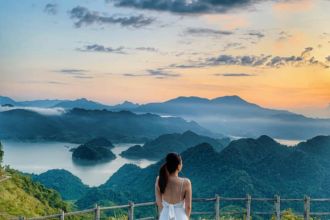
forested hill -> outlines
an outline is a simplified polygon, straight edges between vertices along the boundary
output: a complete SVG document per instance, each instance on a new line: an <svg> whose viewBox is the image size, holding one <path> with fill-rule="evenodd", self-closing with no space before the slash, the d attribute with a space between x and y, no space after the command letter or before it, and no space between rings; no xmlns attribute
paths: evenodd
<svg viewBox="0 0 330 220"><path fill-rule="evenodd" d="M215 151L211 145L204 143L188 149L181 154L183 159L184 166L182 171L184 175L190 178L194 187L193 194L194 197L203 197L211 196L217 193L223 196L237 196L244 197L248 192L256 197L271 196L275 194L279 194L286 197L301 197L308 195L315 197L330 197L330 188L328 187L330 182L330 161L326 158L330 158L330 136L318 136L304 142L295 147L287 147L276 142L271 138L267 136L262 136L256 139L245 138L233 141L223 150L220 153ZM129 192L139 197L143 200L154 199L153 194L154 180L158 173L159 168L164 161L162 160L157 163L146 168L142 169L134 165L128 164L120 168L101 188L108 188L116 191Z"/></svg>
<svg viewBox="0 0 330 220"><path fill-rule="evenodd" d="M70 208L68 204L62 200L60 194L54 190L49 189L39 183L33 182L30 177L23 175L17 171L13 170L7 170L5 174L10 176L10 178L4 181L0 182L0 219L9 219L12 217L22 216L29 217L43 215L55 214L60 212L60 210L68 211Z"/></svg>
<svg viewBox="0 0 330 220"><path fill-rule="evenodd" d="M161 134L168 133L183 132L187 130L193 131L199 134L211 135L212 133L193 122L189 122L177 117L163 117L153 114L137 114L127 111L114 112L106 110L88 110L75 108L59 115L43 115L32 111L20 109L9 110L4 112L0 112L0 138L6 138L28 140L49 140L73 142L82 143L96 137L104 137L114 142L143 142L147 139L155 138Z"/></svg>

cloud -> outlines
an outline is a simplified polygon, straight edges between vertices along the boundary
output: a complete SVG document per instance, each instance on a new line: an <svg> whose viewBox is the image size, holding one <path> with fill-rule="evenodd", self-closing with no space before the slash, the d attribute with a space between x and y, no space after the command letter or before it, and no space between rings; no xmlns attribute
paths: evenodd
<svg viewBox="0 0 330 220"><path fill-rule="evenodd" d="M88 70L78 69L59 69L61 70L57 70L54 72L64 73L62 74L77 75L84 75L88 72L89 72Z"/></svg>
<svg viewBox="0 0 330 220"><path fill-rule="evenodd" d="M74 78L79 79L93 79L94 77L90 75L88 70L80 69L61 69L59 70L53 71L56 72L64 74L69 75Z"/></svg>
<svg viewBox="0 0 330 220"><path fill-rule="evenodd" d="M213 75L217 76L232 77L244 77L255 76L254 74L242 73L217 73Z"/></svg>
<svg viewBox="0 0 330 220"><path fill-rule="evenodd" d="M289 33L285 31L281 31L280 33L279 31L279 38L278 36L277 41L282 41L287 40L293 36Z"/></svg>
<svg viewBox="0 0 330 220"><path fill-rule="evenodd" d="M99 24L118 24L124 27L132 27L137 28L149 25L155 21L155 19L150 17L145 17L144 15L128 16L111 16L101 15L100 13L93 11L81 6L78 6L74 8L69 12L72 19L75 20L75 24L74 22L75 27L79 28L84 25L86 26L91 25L96 23Z"/></svg>
<svg viewBox="0 0 330 220"><path fill-rule="evenodd" d="M124 52L124 47L113 48L111 47L106 47L102 45L97 44L93 44L91 45L87 45L82 48L78 48L77 50L79 51L86 52L96 52L111 53L126 54L126 52Z"/></svg>
<svg viewBox="0 0 330 220"><path fill-rule="evenodd" d="M33 107L8 107L0 106L0 112L7 111L15 109L22 109L31 111L36 112L43 115L61 115L65 113L66 112L65 109L57 107L55 108L51 108Z"/></svg>
<svg viewBox="0 0 330 220"><path fill-rule="evenodd" d="M302 53L301 52L301 57L305 57L310 55L310 52L314 49L311 47L306 47Z"/></svg>
<svg viewBox="0 0 330 220"><path fill-rule="evenodd" d="M136 47L135 49L137 50L151 52L158 52L159 50L153 47Z"/></svg>
<svg viewBox="0 0 330 220"><path fill-rule="evenodd" d="M63 82L57 81L47 81L46 83L50 84L59 85L66 85L68 84Z"/></svg>
<svg viewBox="0 0 330 220"><path fill-rule="evenodd" d="M258 31L252 31L250 32L246 35L253 36L254 36L258 38L259 39L263 38L264 37L266 36L262 33Z"/></svg>
<svg viewBox="0 0 330 220"><path fill-rule="evenodd" d="M114 2L115 6L136 8L140 9L144 9L160 11L167 11L175 13L203 13L222 12L226 12L232 9L239 8L243 8L250 5L259 0L234 0L230 1L226 0L189 0L191 1L183 0L105 0L108 2Z"/></svg>
<svg viewBox="0 0 330 220"><path fill-rule="evenodd" d="M55 4L50 3L46 4L44 8L44 12L45 12L50 15L56 15L58 12L58 5L56 4Z"/></svg>
<svg viewBox="0 0 330 220"><path fill-rule="evenodd" d="M234 42L232 43L227 43L224 47L222 51L225 51L229 49L242 49L246 48L242 43Z"/></svg>
<svg viewBox="0 0 330 220"><path fill-rule="evenodd" d="M180 75L181 74L173 73L169 72L162 69L157 69L153 70L150 69L146 71L148 72L150 76L155 76L155 77L160 79L164 78L173 77L179 77Z"/></svg>
<svg viewBox="0 0 330 220"><path fill-rule="evenodd" d="M231 65L241 66L260 67L267 67L278 68L289 65L296 67L304 65L316 65L323 68L329 68L330 66L318 60L314 56L310 57L310 52L314 49L311 47L306 47L303 51L299 56L283 56L263 55L265 54L257 55L249 55L237 56L226 54L222 54L218 56L212 57L208 57L203 59L201 58L197 61L191 61L187 64L173 64L169 65L169 68L198 68L210 66Z"/></svg>
<svg viewBox="0 0 330 220"><path fill-rule="evenodd" d="M150 76L158 79L162 79L176 77L182 76L179 74L170 72L165 70L161 68L156 68L158 69L150 69L146 70L146 72L142 74L138 74L126 73L122 74L123 76L130 77L137 77Z"/></svg>
<svg viewBox="0 0 330 220"><path fill-rule="evenodd" d="M330 55L325 58L327 62L330 62Z"/></svg>
<svg viewBox="0 0 330 220"><path fill-rule="evenodd" d="M231 35L234 33L230 31L217 30L208 28L187 28L184 33L189 35L202 36L208 36L219 37L227 35Z"/></svg>

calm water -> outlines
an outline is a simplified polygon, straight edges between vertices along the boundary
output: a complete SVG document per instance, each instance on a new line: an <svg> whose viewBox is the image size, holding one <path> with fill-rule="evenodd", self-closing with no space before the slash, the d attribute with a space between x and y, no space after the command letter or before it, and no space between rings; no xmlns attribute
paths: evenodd
<svg viewBox="0 0 330 220"><path fill-rule="evenodd" d="M118 154L135 144L116 144L112 151L118 157L114 160L106 163L84 166L74 164L71 157L73 153L69 151L69 149L78 145L76 144L56 142L41 142L36 143L11 141L3 141L5 155L4 156L4 164L9 165L11 167L24 172L39 174L50 169L65 169L77 176L86 184L94 187L103 183L125 163L133 163L143 168L155 162L153 161L143 159L139 160L134 160L123 158Z"/></svg>

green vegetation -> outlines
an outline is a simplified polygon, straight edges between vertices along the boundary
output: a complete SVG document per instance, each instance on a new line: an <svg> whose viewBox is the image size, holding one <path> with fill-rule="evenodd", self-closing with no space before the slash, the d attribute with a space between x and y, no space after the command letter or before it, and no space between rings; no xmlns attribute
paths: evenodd
<svg viewBox="0 0 330 220"><path fill-rule="evenodd" d="M86 193L88 186L82 183L80 179L69 172L65 170L61 169L53 169L38 175L33 175L32 178L33 180L41 183L47 187L53 189L57 191L61 194L62 198L66 200L75 200L79 199L82 195Z"/></svg>
<svg viewBox="0 0 330 220"><path fill-rule="evenodd" d="M110 141L105 138L98 138L90 140L84 144L81 145L74 149L73 150L72 158L78 162L79 162L79 160L83 161L98 162L103 161L107 161L115 159L116 157L115 155L110 149L114 147Z"/></svg>
<svg viewBox="0 0 330 220"><path fill-rule="evenodd" d="M211 133L194 122L188 122L180 118L165 118L152 114L137 114L127 111L114 112L105 110L88 110L75 108L61 115L42 115L32 111L20 109L16 109L0 112L0 138L3 137L14 139L39 141L37 140L62 141L76 143L84 143L89 140L96 137L104 137L115 142L141 143L165 133L182 132L187 130L191 130L198 133L207 135Z"/></svg>
<svg viewBox="0 0 330 220"><path fill-rule="evenodd" d="M17 171L11 169L7 169L6 173L12 177L0 183L0 214L1 212L0 218L6 219L12 216L30 216L47 215L57 213L61 210L68 211L70 208L68 204L62 200L58 192L48 189L44 186L39 183L36 183L31 180L31 178L22 174Z"/></svg>
<svg viewBox="0 0 330 220"><path fill-rule="evenodd" d="M177 133L169 134L165 134L160 136L153 140L146 143L142 146L138 145L135 145L125 151L121 152L121 156L128 158L137 158L156 159L160 159L166 156L167 153L172 151L181 153L182 152L190 147L192 147L202 143L208 143L214 147L216 151L221 151L224 147L228 145L229 141L229 138L217 139L205 136L199 135L189 130L181 134Z"/></svg>
<svg viewBox="0 0 330 220"><path fill-rule="evenodd" d="M184 165L181 173L190 178L193 186L193 197L211 197L217 194L227 197L245 197L248 193L256 197L273 197L276 193L282 197L301 198L306 195L316 198L330 197L330 190L329 186L330 174L330 136L318 136L291 148L282 145L276 142L268 136L262 136L256 139L246 138L233 141L224 149L220 152L216 152L212 146L205 143L188 149L181 153ZM126 199L137 201L148 201L153 199L154 182L160 167L164 160L160 161L143 169L135 165L127 164L122 167L104 184L100 187L111 189L117 192L125 192L129 195ZM283 209L292 208L296 211L301 211L302 205L297 203L287 204L285 203L281 205ZM329 210L329 203L314 204L314 209L320 211ZM256 204L256 209L271 208L273 204Z"/></svg>

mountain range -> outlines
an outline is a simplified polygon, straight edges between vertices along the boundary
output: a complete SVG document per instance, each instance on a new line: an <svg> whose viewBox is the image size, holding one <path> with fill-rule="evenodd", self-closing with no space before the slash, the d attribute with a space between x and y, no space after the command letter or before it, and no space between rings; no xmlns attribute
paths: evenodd
<svg viewBox="0 0 330 220"><path fill-rule="evenodd" d="M83 98L78 99L74 100L70 100L50 99L41 100L21 101L16 101L8 97L2 96L0 96L0 105L4 105L8 104L19 107L37 107L50 108L54 108L58 107L66 109L81 108L89 110L101 110L105 109L110 110L118 110L116 111L124 110L128 110L133 109L138 107L139 105L128 101L124 101L123 103L111 106Z"/></svg>
<svg viewBox="0 0 330 220"><path fill-rule="evenodd" d="M114 142L123 142L138 143L145 142L146 140L155 138L162 134L167 133L183 132L187 130L193 131L199 134L209 135L213 135L213 133L202 127L193 121L189 122L177 117L166 118L153 114L137 114L127 111L119 111L117 112L105 110L88 110L75 108L58 115L44 115L33 111L22 109L16 109L0 112L0 138L5 139L32 140L36 141L40 140L59 141L63 141L75 143L83 143L91 139L98 137L103 137Z"/></svg>
<svg viewBox="0 0 330 220"><path fill-rule="evenodd" d="M124 103L112 106L106 105L86 99L68 100L46 100L42 100L23 102L17 102L7 97L0 97L0 105L10 104L16 106L32 105L41 106L47 106L51 103L53 107L59 107L69 110L74 108L93 109L102 110L104 109L113 111L128 110L138 114L145 113L151 113L160 115L164 117L173 116L195 121L200 125L214 133L220 133L228 136L247 137L257 137L264 134L277 138L284 139L306 139L318 135L326 135L330 133L330 119L321 119L308 117L285 110L269 109L247 101L235 95L233 96L226 96L210 99L193 96L189 97L178 97L164 102L154 103L149 103L141 105L125 101Z"/></svg>

